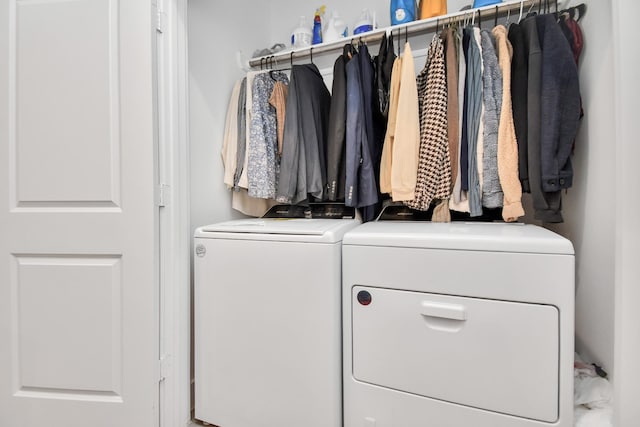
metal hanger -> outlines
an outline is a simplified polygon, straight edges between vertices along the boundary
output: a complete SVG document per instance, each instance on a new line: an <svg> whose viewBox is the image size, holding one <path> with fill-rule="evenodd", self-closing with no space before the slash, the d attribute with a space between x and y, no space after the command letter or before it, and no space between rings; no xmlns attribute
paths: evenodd
<svg viewBox="0 0 640 427"><path fill-rule="evenodd" d="M528 11L527 16L529 16L532 12L533 9L535 5L535 1L532 1L532 2Z"/></svg>
<svg viewBox="0 0 640 427"><path fill-rule="evenodd" d="M273 56L268 57L269 65L270 63L269 70L269 74L272 80L277 81L277 80L274 76L274 72L277 71L281 71L279 70L275 70L274 64L274 62L276 67L277 65L277 63L275 59L275 56L271 55Z"/></svg>
<svg viewBox="0 0 640 427"><path fill-rule="evenodd" d="M525 0L521 0L520 8L520 12L518 20L518 24L522 19L523 13L524 1Z"/></svg>

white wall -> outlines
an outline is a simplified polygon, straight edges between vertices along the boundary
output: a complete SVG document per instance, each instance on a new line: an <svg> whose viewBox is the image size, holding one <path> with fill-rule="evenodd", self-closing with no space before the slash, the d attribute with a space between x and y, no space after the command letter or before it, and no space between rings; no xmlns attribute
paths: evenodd
<svg viewBox="0 0 640 427"><path fill-rule="evenodd" d="M603 365L608 372L614 369L613 340L614 336L615 238L615 178L616 174L614 98L613 32L611 3L597 0L587 0L588 9L586 15L580 22L585 38L585 46L581 57L580 74L584 116L576 143L573 161L575 174L574 185L563 197L564 224L552 228L570 239L575 246L577 287L576 294L576 349L590 360Z"/></svg>
<svg viewBox="0 0 640 427"><path fill-rule="evenodd" d="M245 2L228 2L204 0L188 0L189 24L189 63L190 123L191 217L192 229L198 226L229 219L237 215L230 208L230 195L223 183L223 169L220 154L227 108L231 91L235 81L245 75L236 64L236 52L241 49L245 54L251 52L265 40L265 35L269 33L269 22L263 18L269 15L269 2L253 2L249 14Z"/></svg>
<svg viewBox="0 0 640 427"><path fill-rule="evenodd" d="M637 367L640 350L640 315L636 305L640 299L640 287L637 282L640 275L640 264L637 257L640 252L640 223L637 219L637 214L640 210L640 200L637 196L637 160L640 156L640 147L637 143L637 113L640 109L640 85L637 78L640 54L640 48L634 41L634 23L640 11L640 4L635 0L613 0L614 58L616 89L616 136L617 146L616 183L617 194L616 201L616 261L615 334L614 341L616 375L614 379L616 414L615 425L623 427L637 425L640 418L640 405L636 402L640 392L640 372Z"/></svg>

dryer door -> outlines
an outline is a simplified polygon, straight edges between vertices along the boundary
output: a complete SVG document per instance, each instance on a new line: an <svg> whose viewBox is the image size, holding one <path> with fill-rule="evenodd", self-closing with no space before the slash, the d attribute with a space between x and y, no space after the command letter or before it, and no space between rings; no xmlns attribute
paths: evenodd
<svg viewBox="0 0 640 427"><path fill-rule="evenodd" d="M554 306L451 296L369 287L355 286L352 290L353 375L356 380L400 391L501 413L554 423L558 418L559 311Z"/></svg>

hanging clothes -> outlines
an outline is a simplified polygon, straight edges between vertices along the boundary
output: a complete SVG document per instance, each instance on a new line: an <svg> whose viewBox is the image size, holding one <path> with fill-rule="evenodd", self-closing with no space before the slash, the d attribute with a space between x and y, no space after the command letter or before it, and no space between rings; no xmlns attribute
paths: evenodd
<svg viewBox="0 0 640 427"><path fill-rule="evenodd" d="M234 188L234 175L236 168L236 158L238 138L237 115L239 101L240 89L242 85L242 80L237 80L233 88L229 102L226 116L222 150L221 151L221 158L223 163L224 173L223 182L228 189Z"/></svg>
<svg viewBox="0 0 640 427"><path fill-rule="evenodd" d="M378 112L385 129L389 111L389 94L391 82L391 78L393 67L396 57L394 50L393 39L393 33L388 34L384 33L382 38L378 54L374 59L375 66L374 70L375 74L375 84L374 93ZM380 139L384 140L384 131Z"/></svg>
<svg viewBox="0 0 640 427"><path fill-rule="evenodd" d="M573 53L576 64L578 67L580 56L584 46L583 33L577 21L573 17L573 13L561 15L560 23L562 24L561 28L566 28L570 34L565 33L570 44L571 49ZM585 115L582 107L582 98L581 102L580 119Z"/></svg>
<svg viewBox="0 0 640 427"><path fill-rule="evenodd" d="M466 153L467 145L463 148L462 142L464 133L466 138L466 121L465 117L466 105L465 100L466 62L464 40L464 29L459 29L456 33L456 37L458 49L458 74L459 78L458 81L459 129L458 133L460 137L457 146L457 157L455 160L458 173L454 182L449 205L450 210L466 213L470 212L469 211L468 193L462 189L462 180L463 170L467 170L468 162L463 165L463 152Z"/></svg>
<svg viewBox="0 0 640 427"><path fill-rule="evenodd" d="M413 56L409 42L405 42L403 56L397 59L392 74L390 116L384 144L380 183L384 188L383 192L390 193L393 201L409 201L414 199L415 195L420 139L417 89ZM397 93L397 104L394 106L394 82Z"/></svg>
<svg viewBox="0 0 640 427"><path fill-rule="evenodd" d="M380 189L382 193L391 194L392 190L391 178L393 145L395 140L396 119L400 88L400 73L402 66L402 57L397 57L394 62L390 87L389 115L383 148L380 169Z"/></svg>
<svg viewBox="0 0 640 427"><path fill-rule="evenodd" d="M582 30L577 22L570 13L561 15L559 23L568 41L572 51L576 65L579 65L579 60L584 44Z"/></svg>
<svg viewBox="0 0 640 427"><path fill-rule="evenodd" d="M503 204L503 195L498 173L498 137L499 121L502 104L502 77L494 44L494 38L489 30L483 30L481 34L482 40L482 53L484 66L483 83L483 100L485 111L483 125L484 147L482 164L483 174L482 203L485 208L501 208Z"/></svg>
<svg viewBox="0 0 640 427"><path fill-rule="evenodd" d="M248 189L249 187L248 172L248 162L251 155L251 148L250 140L253 112L253 84L256 77L257 76L266 72L264 71L251 71L247 73L246 92L244 107L244 117L243 121L245 126L244 133L245 136L244 141L244 160L242 164L241 173L238 180L237 187ZM243 142L239 140L239 145Z"/></svg>
<svg viewBox="0 0 640 427"><path fill-rule="evenodd" d="M331 96L316 65L312 64L305 64L292 66L286 110L286 117L280 175L276 194L276 198L279 202L295 204L307 200L311 197L317 200L322 200L326 182L326 151L327 131Z"/></svg>
<svg viewBox="0 0 640 427"><path fill-rule="evenodd" d="M553 15L542 15L535 18L542 52L541 71L541 91L540 152L541 188L554 222L562 222L561 207L561 191L570 188L573 182L573 171L570 157L577 132L581 113L579 84L577 67L571 49Z"/></svg>
<svg viewBox="0 0 640 427"><path fill-rule="evenodd" d="M480 37L480 31L478 27L473 27L469 44L468 62L467 69L467 83L468 99L467 112L468 116L467 120L468 150L468 168L467 172L468 180L468 196L470 217L482 216L482 193L478 169L478 148L481 141L481 127L483 110L482 79L483 72L482 55L478 41Z"/></svg>
<svg viewBox="0 0 640 427"><path fill-rule="evenodd" d="M346 169L345 158L347 100L347 90L346 65L352 57L354 52L353 46L349 43L344 46L343 53L335 60L333 71L333 79L327 142L327 200L331 201L344 200L345 195Z"/></svg>
<svg viewBox="0 0 640 427"><path fill-rule="evenodd" d="M384 198L380 189L380 168L382 155L388 124L388 119L390 104L390 90L393 68L396 57L394 50L393 39L393 35L391 32L388 36L384 34L381 42L378 55L373 58L374 70L374 106L373 110L374 124L374 128L372 156L379 195L379 199Z"/></svg>
<svg viewBox="0 0 640 427"><path fill-rule="evenodd" d="M513 222L525 214L521 202L522 190L518 173L518 149L513 120L513 114L511 102L511 68L512 48L507 36L507 28L500 24L492 30L496 43L499 64L503 78L503 93L498 138L498 170L504 197L502 215L505 222Z"/></svg>
<svg viewBox="0 0 640 427"><path fill-rule="evenodd" d="M447 132L449 147L451 174L451 188L452 190L458 174L458 155L459 133L459 112L458 89L458 67L456 31L452 28L448 28L443 30L440 36L444 45L445 55L445 65L447 85Z"/></svg>
<svg viewBox="0 0 640 427"><path fill-rule="evenodd" d="M228 109L238 113L226 118L223 154L225 186L247 190L234 193L234 203L253 203L252 198L276 199L287 204L322 200L341 201L358 208L364 222L376 217L380 200L389 195L392 200L422 211L433 209L432 221L448 221L450 209L475 217L482 216L484 208L491 210L501 207L504 221L514 221L524 214L521 198L523 190L532 192L535 218L548 222L561 222L561 191L572 186L573 174L570 157L580 115L577 63L583 44L581 29L567 14L557 23L554 15L535 15L507 29L501 25L488 32L472 26L462 29L447 28L432 38L425 67L416 79L412 49L407 41L402 57L396 58L391 35L383 35L378 55L372 59L365 44L358 51L349 43L334 64L333 96L329 94L316 65L292 66L290 85L272 75L251 71L244 82L236 82ZM257 204L242 210L257 212Z"/></svg>
<svg viewBox="0 0 640 427"><path fill-rule="evenodd" d="M419 158L415 197L412 201L404 202L407 206L420 210L428 210L434 199L447 206L450 193L451 181L451 171L449 155L449 143L447 135L447 84L445 66L444 48L441 38L436 34L433 38L430 45L425 66L417 78L417 84L420 119L420 135ZM446 222L449 218L445 217L439 219Z"/></svg>
<svg viewBox="0 0 640 427"><path fill-rule="evenodd" d="M571 49L555 21L554 15L539 15L536 20L539 35L542 45L542 85L541 89L543 94L541 106L541 152L542 186L544 192L553 192L572 187L573 173L570 155L578 127L580 112L580 94L577 69Z"/></svg>
<svg viewBox="0 0 640 427"><path fill-rule="evenodd" d="M227 112L222 152L223 162L225 168L224 179L225 184L229 189L233 188L232 195L232 208L246 215L258 217L262 215L276 203L272 200L261 199L249 197L247 189L234 187L234 177L237 167L236 163L239 135L239 130L246 130L246 125L240 127L239 118L239 107L244 103L240 102L244 99L241 88L245 82L244 78L241 84L236 84L232 93Z"/></svg>
<svg viewBox="0 0 640 427"><path fill-rule="evenodd" d="M252 112L249 142L249 153L247 165L248 193L251 197L267 199L274 199L276 190L276 173L279 168L277 133L277 120L275 108L268 103L277 81L288 85L288 76L281 71L271 71L257 75L254 80L252 91Z"/></svg>
<svg viewBox="0 0 640 427"><path fill-rule="evenodd" d="M473 27L468 27L463 29L462 45L463 49L463 54L465 58L466 72L464 79L464 93L463 97L464 101L463 106L460 160L461 190L467 192L469 187L468 180L469 133L469 127L468 123L469 119L469 99L470 89L469 74L473 72L470 70L475 68L477 64L472 62L469 57L470 44L473 36Z"/></svg>
<svg viewBox="0 0 640 427"><path fill-rule="evenodd" d="M523 30L520 24L513 23L509 28L508 38L513 48L513 55L511 71L512 73L512 80L511 87L513 116L517 142L518 146L518 167L519 177L523 192L530 193L530 188L528 166L528 131L527 108L527 94L528 72L527 57Z"/></svg>
<svg viewBox="0 0 640 427"><path fill-rule="evenodd" d="M478 196L480 204L479 210L482 211L482 198L484 174L483 166L484 150L484 138L483 125L485 118L485 108L483 100L484 99L483 76L485 72L484 65L481 31L479 27L474 29L474 35L480 51L481 59L481 69L480 84L482 88L482 99L480 102L481 109L480 116L478 135L476 146L476 166L478 181L478 188L479 186Z"/></svg>
<svg viewBox="0 0 640 427"><path fill-rule="evenodd" d="M359 49L359 55L361 79L360 80L363 99L365 126L367 133L368 148L373 170L372 176L367 175L365 179L371 179L371 183L364 183L365 186L372 185L375 193L375 202L369 205L362 206L361 213L363 222L373 221L381 210L379 183L380 161L386 128L381 123L380 117L377 112L377 102L375 89L376 79L376 71L374 61L370 55L366 44L361 43Z"/></svg>
<svg viewBox="0 0 640 427"><path fill-rule="evenodd" d="M233 188L238 189L245 163L246 149L246 131L247 127L246 120L246 98L247 76L242 80L238 96L237 117L237 134L238 136L236 154L236 164L233 181Z"/></svg>
<svg viewBox="0 0 640 427"><path fill-rule="evenodd" d="M368 136L373 134L372 115L372 99L373 73L368 52L364 50L355 54L346 66L347 84L347 116L346 139L346 173L345 202L346 206L361 207L373 205L378 201L375 176L371 154L371 146ZM364 59L360 55L365 55Z"/></svg>
<svg viewBox="0 0 640 427"><path fill-rule="evenodd" d="M553 223L562 222L559 200L556 195L545 195L542 189L541 180L541 136L540 131L541 109L541 89L542 53L535 16L531 16L521 22L524 35L525 45L527 50L528 66L527 103L527 119L528 123L527 142L528 166L530 188L534 210L534 218L546 222Z"/></svg>
<svg viewBox="0 0 640 427"><path fill-rule="evenodd" d="M253 198L248 195L248 189L240 188L232 192L232 201L231 208L251 217L261 217L277 203L274 200L270 199Z"/></svg>
<svg viewBox="0 0 640 427"><path fill-rule="evenodd" d="M288 85L281 81L276 81L276 82L269 100L269 104L275 109L277 122L277 156L280 157L282 153L282 146L284 134L284 125L286 117L286 100L288 93Z"/></svg>

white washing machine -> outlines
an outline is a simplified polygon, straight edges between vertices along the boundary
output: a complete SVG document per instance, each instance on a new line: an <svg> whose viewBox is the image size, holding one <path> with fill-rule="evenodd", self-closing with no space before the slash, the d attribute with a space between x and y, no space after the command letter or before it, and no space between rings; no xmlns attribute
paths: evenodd
<svg viewBox="0 0 640 427"><path fill-rule="evenodd" d="M341 243L344 233L358 225L359 221L336 219L245 219L201 227L195 231L195 411L197 419L222 427L342 427L341 284Z"/></svg>
<svg viewBox="0 0 640 427"><path fill-rule="evenodd" d="M531 225L495 223L454 223L446 224L389 221L365 224L346 234L343 241L344 427L573 427L574 269L574 250L568 240L543 228Z"/></svg>

